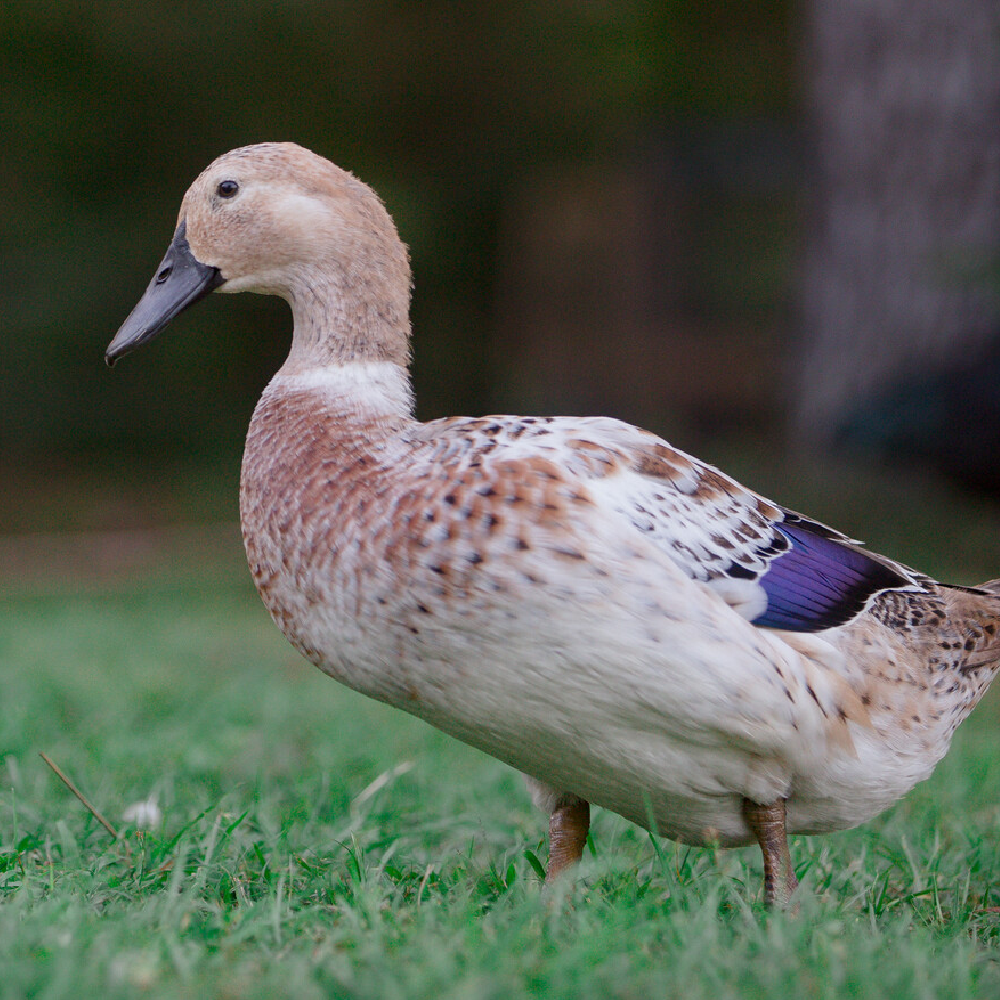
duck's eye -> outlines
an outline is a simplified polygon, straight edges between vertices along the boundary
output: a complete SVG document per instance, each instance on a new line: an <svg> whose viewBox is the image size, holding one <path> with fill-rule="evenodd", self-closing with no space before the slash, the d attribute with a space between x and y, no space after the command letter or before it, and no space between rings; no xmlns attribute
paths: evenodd
<svg viewBox="0 0 1000 1000"><path fill-rule="evenodd" d="M223 180L218 184L217 193L221 198L232 198L239 192L239 184L234 180Z"/></svg>

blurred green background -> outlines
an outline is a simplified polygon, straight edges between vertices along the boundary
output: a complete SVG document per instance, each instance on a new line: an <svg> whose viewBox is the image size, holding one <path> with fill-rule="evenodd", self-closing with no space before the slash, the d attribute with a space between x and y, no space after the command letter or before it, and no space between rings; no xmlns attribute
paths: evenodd
<svg viewBox="0 0 1000 1000"><path fill-rule="evenodd" d="M838 14L817 3L543 2L520 4L294 0L216 5L140 0L126 4L12 2L0 7L4 194L0 304L0 532L151 526L171 521L233 520L240 443L255 400L289 345L290 314L280 300L212 297L111 373L102 351L145 287L169 240L183 190L210 159L234 146L270 139L294 139L353 171L380 192L412 252L415 377L421 417L490 410L608 413L641 423L718 462L728 458L761 489L788 452L819 458L847 447L875 466L886 456L993 497L999 404L995 403L996 227L997 75L988 1L916 2L902 27L890 4L838 5ZM945 237L909 266L926 301L880 264L915 243L908 217Z"/></svg>

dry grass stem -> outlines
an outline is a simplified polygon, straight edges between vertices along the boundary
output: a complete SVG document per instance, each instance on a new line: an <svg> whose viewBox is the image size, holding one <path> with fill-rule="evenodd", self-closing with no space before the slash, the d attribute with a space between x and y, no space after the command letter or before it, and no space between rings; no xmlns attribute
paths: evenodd
<svg viewBox="0 0 1000 1000"><path fill-rule="evenodd" d="M38 752L41 757L66 786L79 800L106 830L117 840L119 835L115 828L108 821L88 800L80 791L66 774L43 752Z"/></svg>

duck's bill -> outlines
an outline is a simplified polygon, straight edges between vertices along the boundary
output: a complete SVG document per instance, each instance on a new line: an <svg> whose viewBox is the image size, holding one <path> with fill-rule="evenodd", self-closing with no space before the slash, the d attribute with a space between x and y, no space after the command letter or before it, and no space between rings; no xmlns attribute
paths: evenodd
<svg viewBox="0 0 1000 1000"><path fill-rule="evenodd" d="M225 282L219 269L202 263L193 255L185 235L186 226L183 220L178 227L164 258L144 294L120 328L106 351L105 359L110 367L122 356L155 337L179 313Z"/></svg>

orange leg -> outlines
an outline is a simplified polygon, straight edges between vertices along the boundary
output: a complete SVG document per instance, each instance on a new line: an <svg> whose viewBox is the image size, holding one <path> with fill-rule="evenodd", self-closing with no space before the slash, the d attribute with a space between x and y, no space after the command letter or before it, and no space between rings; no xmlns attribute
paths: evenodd
<svg viewBox="0 0 1000 1000"><path fill-rule="evenodd" d="M762 805L743 798L743 813L761 848L764 862L765 900L768 906L788 907L791 896L798 884L790 856L785 825L786 814L784 798L767 805Z"/></svg>
<svg viewBox="0 0 1000 1000"><path fill-rule="evenodd" d="M546 884L551 884L566 868L580 861L589 829L589 802L567 794L558 800L550 816L549 831L549 861L546 877Z"/></svg>

